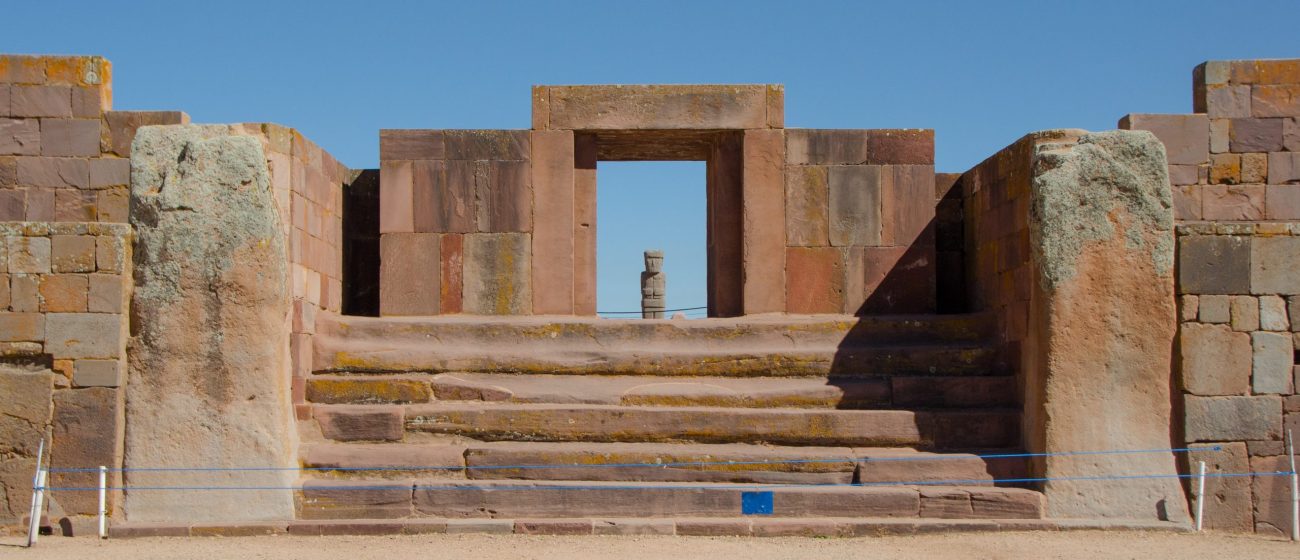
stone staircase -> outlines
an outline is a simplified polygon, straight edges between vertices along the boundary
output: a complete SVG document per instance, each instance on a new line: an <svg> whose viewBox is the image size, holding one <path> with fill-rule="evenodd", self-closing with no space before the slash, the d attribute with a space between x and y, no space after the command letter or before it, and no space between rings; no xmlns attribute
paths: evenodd
<svg viewBox="0 0 1300 560"><path fill-rule="evenodd" d="M320 317L314 342L314 373L306 385L313 421L305 422L300 520L500 519L517 520L742 518L748 501L771 491L771 518L1032 520L1042 518L1042 495L1030 489L993 484L995 479L1021 478L1027 469L1023 458L983 458L1018 451L1020 417L1013 378L986 342L990 319L979 314L856 318L841 316L780 316L737 319L626 321L547 317L489 319L480 317L410 318Z"/></svg>

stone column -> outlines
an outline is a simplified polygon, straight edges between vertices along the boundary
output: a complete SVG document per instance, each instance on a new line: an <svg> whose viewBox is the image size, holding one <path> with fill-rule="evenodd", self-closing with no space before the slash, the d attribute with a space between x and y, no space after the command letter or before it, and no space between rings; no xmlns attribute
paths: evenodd
<svg viewBox="0 0 1300 560"><path fill-rule="evenodd" d="M648 319L664 319L666 284L666 275L662 270L663 252L659 250L650 250L644 252L645 268L641 275L641 286L643 318Z"/></svg>

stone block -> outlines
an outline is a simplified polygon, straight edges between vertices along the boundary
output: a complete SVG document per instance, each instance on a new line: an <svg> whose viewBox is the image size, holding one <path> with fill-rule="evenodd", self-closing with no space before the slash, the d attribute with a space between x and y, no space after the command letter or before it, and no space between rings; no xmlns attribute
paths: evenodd
<svg viewBox="0 0 1300 560"><path fill-rule="evenodd" d="M932 225L935 215L935 208L931 197L934 180L933 167L928 165L891 165L881 169L881 221L881 244L888 246L911 246L915 244L933 244L933 240L921 240L926 233L932 233Z"/></svg>
<svg viewBox="0 0 1300 560"><path fill-rule="evenodd" d="M77 273L94 272L96 268L96 237L88 235L54 235L50 237L51 251L51 270L56 273Z"/></svg>
<svg viewBox="0 0 1300 560"><path fill-rule="evenodd" d="M1197 294L1246 294L1251 292L1251 238L1240 236L1207 236L1183 236L1178 241L1178 287L1180 293Z"/></svg>
<svg viewBox="0 0 1300 560"><path fill-rule="evenodd" d="M80 189L89 188L89 168L88 161L84 159L43 157L24 157L17 160L17 174L18 182L25 185L36 187L75 188ZM29 197L29 207L31 202Z"/></svg>
<svg viewBox="0 0 1300 560"><path fill-rule="evenodd" d="M16 312L35 312L42 311L39 290L40 276L33 274L10 274L11 295L10 308Z"/></svg>
<svg viewBox="0 0 1300 560"><path fill-rule="evenodd" d="M1269 152L1282 150L1283 142L1283 120L1274 118L1242 118L1230 120L1230 151L1238 153L1253 152Z"/></svg>
<svg viewBox="0 0 1300 560"><path fill-rule="evenodd" d="M301 514L301 519L389 519L411 517L413 483L398 480L383 481L315 480L303 482Z"/></svg>
<svg viewBox="0 0 1300 560"><path fill-rule="evenodd" d="M1283 120L1283 134L1284 150L1291 152L1300 152L1300 117L1290 117Z"/></svg>
<svg viewBox="0 0 1300 560"><path fill-rule="evenodd" d="M591 535L593 531L593 522L589 520L576 520L549 519L545 520L517 520L514 524L514 534L545 535Z"/></svg>
<svg viewBox="0 0 1300 560"><path fill-rule="evenodd" d="M463 312L472 314L519 315L529 314L534 301L531 274L533 269L529 234L520 233L504 233L500 234L471 234L464 236L463 257L464 261L463 294Z"/></svg>
<svg viewBox="0 0 1300 560"><path fill-rule="evenodd" d="M429 402L433 395L428 382L405 379L327 378L314 377L307 380L306 395L309 402L331 404L396 404Z"/></svg>
<svg viewBox="0 0 1300 560"><path fill-rule="evenodd" d="M1206 87L1206 113L1209 118L1246 118L1251 117L1251 87L1247 85L1216 85Z"/></svg>
<svg viewBox="0 0 1300 560"><path fill-rule="evenodd" d="M1250 335L1233 331L1226 326L1194 323L1185 323L1180 330L1180 371L1183 389L1192 394L1205 396L1218 395L1245 395L1249 389L1252 364L1252 349Z"/></svg>
<svg viewBox="0 0 1300 560"><path fill-rule="evenodd" d="M1213 184L1237 184L1241 182L1240 172L1241 162L1240 154L1223 153L1212 155L1209 173L1209 181Z"/></svg>
<svg viewBox="0 0 1300 560"><path fill-rule="evenodd" d="M934 250L932 246L918 244L911 247L863 247L863 261L865 302L855 314L888 313L923 313L932 311L935 304L935 293Z"/></svg>
<svg viewBox="0 0 1300 560"><path fill-rule="evenodd" d="M1145 130L1153 133L1165 146L1168 162L1173 165L1199 165L1209 160L1209 121L1205 114L1174 115L1148 114L1130 114L1121 119L1118 128L1133 130Z"/></svg>
<svg viewBox="0 0 1300 560"><path fill-rule="evenodd" d="M1251 110L1254 117L1292 117L1300 115L1300 83L1283 84L1256 85L1251 88Z"/></svg>
<svg viewBox="0 0 1300 560"><path fill-rule="evenodd" d="M51 313L83 313L87 311L87 305L88 283L85 275L71 274L54 274L45 276L41 279L39 291L45 305L44 310Z"/></svg>
<svg viewBox="0 0 1300 560"><path fill-rule="evenodd" d="M313 416L318 423L324 436L329 439L337 441L398 441L402 439L404 431L402 408L397 406L372 406L359 410L318 407L313 410Z"/></svg>
<svg viewBox="0 0 1300 560"><path fill-rule="evenodd" d="M671 519L642 519L630 518L628 519L602 519L594 522L593 533L597 535L657 535L668 536L675 535L675 522Z"/></svg>
<svg viewBox="0 0 1300 560"><path fill-rule="evenodd" d="M71 86L60 86L18 85L11 85L10 93L11 115L17 117L44 117L69 118L73 116L72 105Z"/></svg>
<svg viewBox="0 0 1300 560"><path fill-rule="evenodd" d="M381 235L380 306L380 314L387 316L435 315L439 313L440 283L439 279L440 261L440 240L438 234L422 233L390 233Z"/></svg>
<svg viewBox="0 0 1300 560"><path fill-rule="evenodd" d="M1230 221L1253 220L1261 220L1265 215L1265 199L1266 191L1264 185L1210 185L1202 188L1202 215L1205 220L1225 220Z"/></svg>
<svg viewBox="0 0 1300 560"><path fill-rule="evenodd" d="M1294 359L1294 350L1290 333L1256 332L1251 334L1253 349L1252 388L1253 394L1288 394L1293 392L1292 381L1292 370Z"/></svg>
<svg viewBox="0 0 1300 560"><path fill-rule="evenodd" d="M750 130L744 132L742 146L742 265L743 309L745 314L780 312L786 308L785 252L786 247L784 191L785 147L784 130Z"/></svg>
<svg viewBox="0 0 1300 560"><path fill-rule="evenodd" d="M507 519L447 519L446 534L512 534L514 530L514 521Z"/></svg>
<svg viewBox="0 0 1300 560"><path fill-rule="evenodd" d="M1300 182L1300 152L1270 152L1268 162L1269 183L1274 184L1284 184Z"/></svg>
<svg viewBox="0 0 1300 560"><path fill-rule="evenodd" d="M380 131L379 141L381 163L397 160L436 160L445 159L444 141L442 131L436 130L396 130L386 129Z"/></svg>
<svg viewBox="0 0 1300 560"><path fill-rule="evenodd" d="M1242 155L1242 160L1241 177L1243 183L1263 183L1267 182L1267 154L1261 153L1248 153Z"/></svg>
<svg viewBox="0 0 1300 560"><path fill-rule="evenodd" d="M68 189L56 189L55 194L55 220L63 222L91 222L97 220L97 211L96 206L97 197L94 191L83 191Z"/></svg>
<svg viewBox="0 0 1300 560"><path fill-rule="evenodd" d="M8 270L12 273L30 273L37 274L51 272L51 246L49 238L41 237L6 237L8 260Z"/></svg>
<svg viewBox="0 0 1300 560"><path fill-rule="evenodd" d="M768 128L768 87L763 85L635 85L601 86L541 86L546 91L540 95L534 92L535 99L546 99L544 111L534 102L535 121L539 118L538 112L545 114L545 130L651 129L692 129L703 130Z"/></svg>
<svg viewBox="0 0 1300 560"><path fill-rule="evenodd" d="M127 296L122 277L118 275L108 274L92 274L87 276L88 280L87 311L94 313L123 313Z"/></svg>
<svg viewBox="0 0 1300 560"><path fill-rule="evenodd" d="M1240 332L1250 332L1259 329L1259 305L1257 299L1251 296L1234 296L1230 299L1232 322L1231 320L1232 330Z"/></svg>
<svg viewBox="0 0 1300 560"><path fill-rule="evenodd" d="M1267 440L1280 438L1282 428L1282 399L1276 396L1237 396L1203 397L1190 395L1185 397L1185 437L1188 442L1236 441L1249 440Z"/></svg>
<svg viewBox="0 0 1300 560"><path fill-rule="evenodd" d="M829 201L828 169L824 166L791 166L786 168L785 176L786 204L786 243L790 246L802 246L821 247L830 245L828 219Z"/></svg>
<svg viewBox="0 0 1300 560"><path fill-rule="evenodd" d="M413 161L386 161L381 162L380 181L380 232L384 234L391 233L414 233L413 176Z"/></svg>
<svg viewBox="0 0 1300 560"><path fill-rule="evenodd" d="M71 99L72 109L72 116L76 118L88 118L100 120L107 105L111 105L111 99L103 95L103 91L98 87L79 87L72 87Z"/></svg>
<svg viewBox="0 0 1300 560"><path fill-rule="evenodd" d="M1291 493L1289 476L1268 475L1251 477L1250 489L1253 500L1255 529L1258 534L1281 537L1289 536L1291 525ZM1290 459L1284 455L1264 457L1250 457L1250 472L1269 473L1284 473L1290 471Z"/></svg>
<svg viewBox="0 0 1300 560"><path fill-rule="evenodd" d="M534 193L534 232L532 236L532 312L538 314L573 314L575 307L574 297L575 273L575 149L574 136L571 131L535 131L532 140L532 182Z"/></svg>
<svg viewBox="0 0 1300 560"><path fill-rule="evenodd" d="M1287 303L1290 327L1292 332L1300 332L1300 296L1292 296L1287 298Z"/></svg>
<svg viewBox="0 0 1300 560"><path fill-rule="evenodd" d="M489 161L478 164L476 184L477 224L476 231L500 233L507 232L532 232L532 218L533 196L531 181L531 167L527 161Z"/></svg>
<svg viewBox="0 0 1300 560"><path fill-rule="evenodd" d="M933 165L934 136L932 130L918 129L874 130L827 129L786 129L787 161L792 165L861 165L865 164L884 165Z"/></svg>
<svg viewBox="0 0 1300 560"><path fill-rule="evenodd" d="M416 232L443 233L463 233L475 231L475 208L476 174L474 161L412 161L414 226Z"/></svg>
<svg viewBox="0 0 1300 560"><path fill-rule="evenodd" d="M1272 220L1300 220L1300 185L1267 185L1266 190L1266 199L1267 219Z"/></svg>
<svg viewBox="0 0 1300 560"><path fill-rule="evenodd" d="M457 160L480 161L486 160L505 161L513 161L528 160L530 151L530 130L443 130L444 158L448 160Z"/></svg>
<svg viewBox="0 0 1300 560"><path fill-rule="evenodd" d="M121 395L116 389L101 387L88 388L56 391L53 396L54 410L52 421L53 436L51 462L52 468L82 468L120 465L119 452L122 434L121 411ZM76 491L54 492L53 497L67 515L92 515L98 513L97 497L94 492ZM93 472L52 473L50 485L56 487L96 487L98 473Z"/></svg>
<svg viewBox="0 0 1300 560"><path fill-rule="evenodd" d="M1281 296L1260 296L1259 300L1260 306L1260 312L1259 312L1261 328L1266 331L1285 331L1289 330L1290 326L1287 315L1286 302Z"/></svg>
<svg viewBox="0 0 1300 560"><path fill-rule="evenodd" d="M441 237L440 246L440 313L445 314L461 313L463 309L464 263L464 236L460 234L446 234Z"/></svg>
<svg viewBox="0 0 1300 560"><path fill-rule="evenodd" d="M1194 185L1199 182L1201 165L1175 165L1171 164L1169 167L1169 173L1171 185L1180 186Z"/></svg>
<svg viewBox="0 0 1300 560"><path fill-rule="evenodd" d="M16 119L0 118L0 155L39 155L41 147L39 123L38 119Z"/></svg>
<svg viewBox="0 0 1300 560"><path fill-rule="evenodd" d="M1272 294L1295 295L1300 294L1300 276L1294 272L1300 269L1300 237L1290 236L1256 237L1251 239L1250 275L1250 289L1253 294Z"/></svg>
<svg viewBox="0 0 1300 560"><path fill-rule="evenodd" d="M1231 120L1224 118L1210 119L1210 153L1215 154L1229 152Z"/></svg>
<svg viewBox="0 0 1300 560"><path fill-rule="evenodd" d="M829 241L832 246L877 246L881 244L882 183L880 166L855 165L851 166L832 166L827 169L829 224Z"/></svg>
<svg viewBox="0 0 1300 560"><path fill-rule="evenodd" d="M26 210L25 219L28 221L55 221L55 194L54 190L48 189L28 189L26 196Z"/></svg>
<svg viewBox="0 0 1300 560"><path fill-rule="evenodd" d="M73 384L77 387L118 387L122 385L124 380L124 373L121 360L77 360L74 365Z"/></svg>
<svg viewBox="0 0 1300 560"><path fill-rule="evenodd" d="M97 119L42 119L41 128L41 154L45 156L68 157L94 157L100 154L100 129L101 121Z"/></svg>
<svg viewBox="0 0 1300 560"><path fill-rule="evenodd" d="M96 266L99 271L104 272L121 273L125 271L126 261L130 258L123 238L115 235L96 236Z"/></svg>
<svg viewBox="0 0 1300 560"><path fill-rule="evenodd" d="M130 157L132 143L139 129L144 126L155 125L189 124L190 118L186 113L177 111L105 111L103 119L103 124L101 132L101 148L104 152L114 154L121 157Z"/></svg>
<svg viewBox="0 0 1300 560"><path fill-rule="evenodd" d="M129 190L125 188L110 189L98 191L95 202L97 220L102 223L106 222L115 223L126 223L129 219Z"/></svg>
<svg viewBox="0 0 1300 560"><path fill-rule="evenodd" d="M1199 297L1198 314L1198 320L1203 323L1220 324L1225 324L1230 323L1230 297L1223 295L1203 295Z"/></svg>
<svg viewBox="0 0 1300 560"><path fill-rule="evenodd" d="M843 305L844 289L844 267L841 249L835 248L790 247L787 251L786 260L787 312L803 314L808 313L840 313Z"/></svg>
<svg viewBox="0 0 1300 560"><path fill-rule="evenodd" d="M1253 522L1250 477L1224 476L1207 476L1205 482L1205 500L1203 524L1206 529L1222 531L1249 532L1253 530ZM1194 474L1198 462L1202 461L1206 463L1208 474L1228 474L1250 472L1249 457L1246 444L1241 442L1229 442L1210 445L1189 445L1192 451L1188 453L1189 471ZM1195 497L1195 482L1193 478L1192 496Z"/></svg>
<svg viewBox="0 0 1300 560"><path fill-rule="evenodd" d="M0 342L43 342L45 338L45 315L38 313L16 312L12 313L0 312Z"/></svg>
<svg viewBox="0 0 1300 560"><path fill-rule="evenodd" d="M125 158L98 158L89 161L89 186L93 189L98 189L119 186L129 186L130 180L130 160Z"/></svg>
<svg viewBox="0 0 1300 560"><path fill-rule="evenodd" d="M50 313L46 320L46 351L56 359L105 358L119 358L124 351L123 346L121 316L109 314L85 313Z"/></svg>

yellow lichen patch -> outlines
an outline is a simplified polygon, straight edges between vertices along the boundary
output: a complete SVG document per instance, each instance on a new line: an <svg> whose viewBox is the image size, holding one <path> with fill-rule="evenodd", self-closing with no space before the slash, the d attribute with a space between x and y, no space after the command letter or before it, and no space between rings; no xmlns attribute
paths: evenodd
<svg viewBox="0 0 1300 560"><path fill-rule="evenodd" d="M333 404L421 403L430 401L432 393L428 383L420 381L397 379L318 379L308 379L307 390L307 397L310 402Z"/></svg>

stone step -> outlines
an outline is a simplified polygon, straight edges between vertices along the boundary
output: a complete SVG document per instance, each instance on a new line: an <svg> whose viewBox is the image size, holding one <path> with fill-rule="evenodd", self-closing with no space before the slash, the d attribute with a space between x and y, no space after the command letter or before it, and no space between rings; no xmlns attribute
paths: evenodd
<svg viewBox="0 0 1300 560"><path fill-rule="evenodd" d="M1014 376L934 376L763 378L623 376L591 376L449 373L434 375L316 375L308 379L306 396L310 402L329 404L405 404L460 400L523 403L632 405L649 406L699 406L769 408L775 407L859 409L916 407L963 408L1016 407Z"/></svg>
<svg viewBox="0 0 1300 560"><path fill-rule="evenodd" d="M313 343L313 370L323 372L503 372L507 373L693 376L795 376L919 374L950 375L988 375L1007 371L984 338L991 325L986 315L882 317L820 316L757 316L740 319L672 320L612 320L572 317L483 317L379 318L329 315L319 317Z"/></svg>
<svg viewBox="0 0 1300 560"><path fill-rule="evenodd" d="M299 492L299 519L398 519L414 517L477 518L534 518L543 519L597 517L740 517L746 513L742 500L763 500L770 491L772 516L785 517L1036 519L1043 517L1043 496L1029 489L968 486L865 486L853 485L796 486L707 483L639 483L619 482L400 480L363 481L307 479Z"/></svg>
<svg viewBox="0 0 1300 560"><path fill-rule="evenodd" d="M780 408L766 409L710 407L657 407L594 405L470 403L448 402L416 405L313 405L313 415L326 438L338 441L401 441L407 433L444 434L489 441L682 442L711 443L758 443L803 446L874 446L953 450L960 449L1010 448L1019 445L1019 412L1003 409L959 410L840 410Z"/></svg>
<svg viewBox="0 0 1300 560"><path fill-rule="evenodd" d="M355 478L434 476L445 478L547 480L709 482L822 484L885 483L992 485L997 480L1023 478L1027 462L1022 458L985 458L972 454L959 453L935 454L903 448L798 447L739 444L707 444L491 442L451 444L358 444L322 443L303 447L302 462L316 477Z"/></svg>

